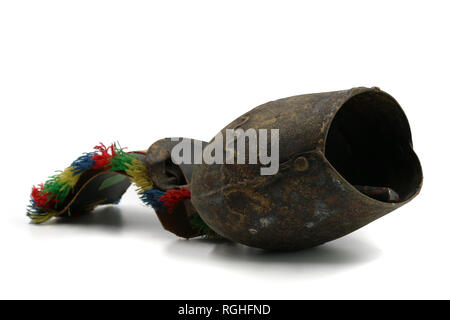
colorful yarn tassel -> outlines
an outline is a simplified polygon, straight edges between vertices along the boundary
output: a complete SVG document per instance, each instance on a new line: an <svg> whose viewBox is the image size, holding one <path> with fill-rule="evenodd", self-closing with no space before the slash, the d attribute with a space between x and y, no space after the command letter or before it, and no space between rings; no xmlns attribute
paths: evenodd
<svg viewBox="0 0 450 320"><path fill-rule="evenodd" d="M132 153L128 153L118 144L113 144L108 147L102 143L94 147L95 152L85 153L74 161L70 166L58 174L53 176L45 183L33 187L31 195L31 204L28 210L29 215L33 222L41 221L42 215L48 211L56 211L65 201L76 185L81 175L85 172L92 169L97 170L107 170L115 172L122 172L129 176L138 188L137 190L143 202L148 205L152 206L155 210L159 210L164 206L169 208L169 212L172 212L175 205L182 200L190 197L190 192L186 188L170 190L165 192L157 189L153 189L153 183L148 175L146 166Z"/></svg>
<svg viewBox="0 0 450 320"><path fill-rule="evenodd" d="M146 204L152 206L155 210L159 210L162 208L163 204L159 199L163 196L165 192L162 191L157 189L148 189L143 192L140 196L141 200Z"/></svg>
<svg viewBox="0 0 450 320"><path fill-rule="evenodd" d="M30 204L26 213L30 217L32 222L37 224L45 222L58 215L58 211L63 209L63 205L67 205L67 199L72 196L79 180L81 176L89 170L106 171L116 172L127 175L136 186L141 199L146 205L152 206L155 210L159 210L164 207L168 208L168 212L172 213L175 205L185 199L189 199L191 195L187 188L174 189L163 191L155 188L148 174L146 166L142 163L134 153L125 152L118 143L106 147L102 142L99 145L94 147L95 152L85 153L75 160L69 167L55 175L50 177L48 181L32 188ZM192 225L206 234L215 234L201 219L200 216L192 218ZM114 203L119 203L119 199Z"/></svg>
<svg viewBox="0 0 450 320"><path fill-rule="evenodd" d="M167 190L158 200L162 202L163 206L167 207L169 212L172 213L173 211L174 206L184 199L190 199L191 195L190 191L186 188L183 188L179 189L175 189Z"/></svg>

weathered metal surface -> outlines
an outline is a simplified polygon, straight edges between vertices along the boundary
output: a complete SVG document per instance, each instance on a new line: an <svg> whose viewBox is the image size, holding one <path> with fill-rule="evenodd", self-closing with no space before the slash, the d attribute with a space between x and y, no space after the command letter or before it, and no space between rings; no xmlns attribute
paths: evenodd
<svg viewBox="0 0 450 320"><path fill-rule="evenodd" d="M420 164L412 148L410 129L405 115L395 100L377 88L355 88L351 90L296 96L266 103L248 112L225 127L221 132L225 135L225 129L280 129L280 168L277 174L270 176L260 176L260 165L242 164L231 164L195 165L191 183L192 202L203 220L221 236L246 245L267 249L288 250L312 247L343 236L381 217L409 201L419 192L422 182ZM377 104L385 109L379 119L388 118L387 128L395 126L396 137L385 138L383 130L376 132L383 143L375 146L381 148L391 139L395 145L386 145L387 152L396 152L395 165L379 181L389 185L372 185L372 187L387 187L399 193L399 199L394 202L380 201L361 192L330 164L326 156L326 140L332 121L344 104L355 97L358 103L367 104L376 119ZM382 169L389 166L389 161L375 155L378 149L374 149L373 170L377 170L377 161L382 163ZM368 175L368 181L377 182L376 175ZM342 167L346 176L353 169ZM350 161L358 155L350 153ZM359 176L355 174L356 183ZM393 178L397 170L398 176Z"/></svg>
<svg viewBox="0 0 450 320"><path fill-rule="evenodd" d="M147 152L145 161L150 177L157 188L164 191L184 187L188 187L191 177L194 165L192 164L184 164L176 165L171 160L171 150L179 141L174 141L170 138L166 138L157 141L151 145ZM192 238L201 235L200 231L193 228L190 222L190 218L197 212L192 205L190 200L186 199L175 205L171 213L165 206L155 211L164 229L184 238Z"/></svg>
<svg viewBox="0 0 450 320"><path fill-rule="evenodd" d="M171 160L171 149L179 142L173 141L169 138L165 138L157 141L151 145L147 151L145 161L149 171L150 178L157 187L162 190L174 189L187 184L187 179L180 167L174 164ZM192 169L187 172L191 173Z"/></svg>

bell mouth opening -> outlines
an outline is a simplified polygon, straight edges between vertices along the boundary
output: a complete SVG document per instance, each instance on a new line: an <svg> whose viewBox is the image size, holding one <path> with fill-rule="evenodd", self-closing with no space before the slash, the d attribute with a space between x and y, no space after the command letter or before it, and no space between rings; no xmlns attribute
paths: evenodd
<svg viewBox="0 0 450 320"><path fill-rule="evenodd" d="M370 197L379 201L395 203L407 201L415 195L420 188L422 181L422 174L419 161L412 148L410 128L406 117L400 105L389 95L379 90L360 93L352 97L344 103L333 119L327 135L325 147L325 157L341 176L361 192Z"/></svg>

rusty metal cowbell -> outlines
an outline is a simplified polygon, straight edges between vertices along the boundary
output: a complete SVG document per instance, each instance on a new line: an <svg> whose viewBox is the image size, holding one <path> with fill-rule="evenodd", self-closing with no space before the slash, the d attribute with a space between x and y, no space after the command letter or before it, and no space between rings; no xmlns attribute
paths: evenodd
<svg viewBox="0 0 450 320"><path fill-rule="evenodd" d="M193 205L203 220L215 231L226 238L250 246L267 249L288 250L307 248L322 244L350 233L400 207L419 193L422 183L422 173L420 163L412 147L410 128L406 117L400 106L391 96L377 88L354 88L349 90L296 96L269 102L253 109L226 126L221 132L225 135L225 129L279 129L279 171L274 175L260 175L260 165L250 164L201 164L194 167L190 184ZM387 200L363 191L372 187L388 191ZM388 197L395 192L396 197Z"/></svg>

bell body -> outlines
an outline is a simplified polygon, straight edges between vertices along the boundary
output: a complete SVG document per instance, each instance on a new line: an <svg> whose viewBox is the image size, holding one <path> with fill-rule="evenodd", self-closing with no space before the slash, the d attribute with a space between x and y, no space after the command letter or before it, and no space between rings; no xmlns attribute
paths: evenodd
<svg viewBox="0 0 450 320"><path fill-rule="evenodd" d="M410 128L406 117L400 106L391 96L377 88L354 88L349 90L296 96L269 102L253 109L226 126L222 131L223 137L227 129L279 129L279 171L273 175L261 175L261 164L203 164L194 167L190 184L193 205L205 223L221 236L246 245L265 249L290 250L313 247L346 235L398 208L418 194L422 183L422 174L419 161L412 148ZM382 197L366 190L381 190Z"/></svg>

